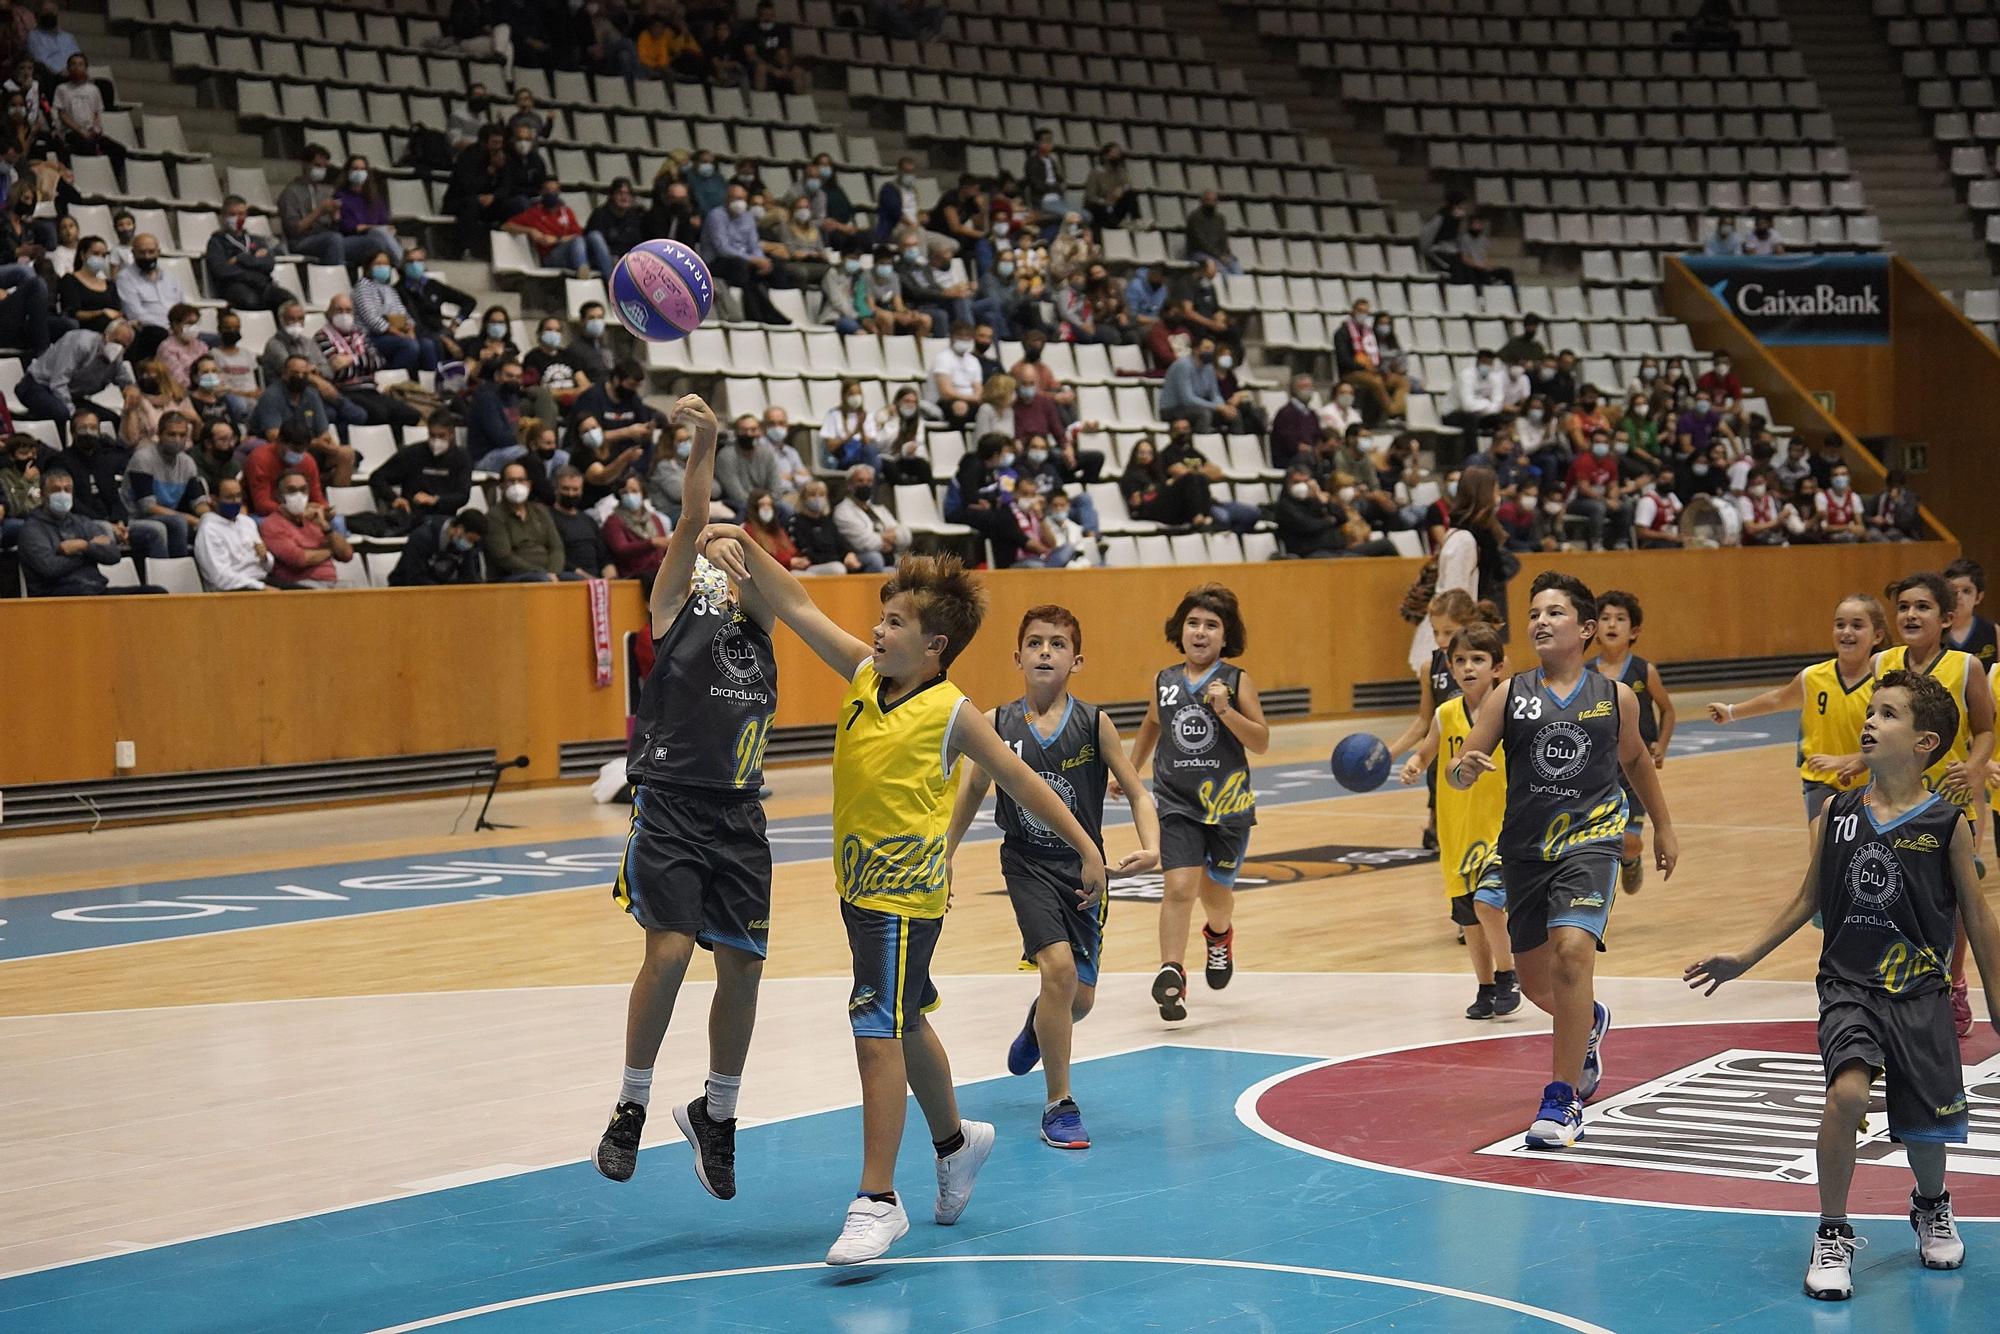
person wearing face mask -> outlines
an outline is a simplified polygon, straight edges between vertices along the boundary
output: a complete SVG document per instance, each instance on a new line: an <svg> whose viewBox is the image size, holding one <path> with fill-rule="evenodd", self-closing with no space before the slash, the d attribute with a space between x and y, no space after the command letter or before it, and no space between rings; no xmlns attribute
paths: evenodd
<svg viewBox="0 0 2000 1334"><path fill-rule="evenodd" d="M594 236L607 259L613 263L654 233L649 231L646 211L638 202L632 181L628 177L620 176L613 180L601 203L591 213L585 225L586 237Z"/></svg>
<svg viewBox="0 0 2000 1334"><path fill-rule="evenodd" d="M256 400L229 394L223 387L223 378L213 357L205 355L198 358L191 369L189 386L183 409L200 423L220 419L239 429L246 422Z"/></svg>
<svg viewBox="0 0 2000 1334"><path fill-rule="evenodd" d="M489 230L496 228L514 211L506 191L516 163L506 146L506 135L500 126L488 125L480 131L478 140L458 153L441 203L442 211L453 216L457 238L465 254L487 255L490 248Z"/></svg>
<svg viewBox="0 0 2000 1334"><path fill-rule="evenodd" d="M1164 419L1187 418L1199 432L1232 430L1239 412L1221 394L1214 366L1218 348L1213 340L1202 337L1188 355L1179 358L1167 368L1158 397L1158 413Z"/></svg>
<svg viewBox="0 0 2000 1334"><path fill-rule="evenodd" d="M873 240L878 246L888 244L903 228L920 226L922 216L918 195L918 179L915 160L906 156L899 159L897 175L884 180L876 202Z"/></svg>
<svg viewBox="0 0 2000 1334"><path fill-rule="evenodd" d="M60 26L60 10L51 2L41 6L35 25L26 32L23 48L27 57L42 71L54 72L64 70L70 58L82 53L75 36Z"/></svg>
<svg viewBox="0 0 2000 1334"><path fill-rule="evenodd" d="M898 233L896 240L898 251L896 274L902 295L910 308L927 314L936 328L947 328L954 324L972 325L976 319L964 286L953 282L949 273L949 251L947 246L943 256L944 272L934 264L918 230L910 227Z"/></svg>
<svg viewBox="0 0 2000 1334"><path fill-rule="evenodd" d="M351 446L342 445L334 438L332 413L312 381L311 363L304 357L287 358L280 378L274 380L259 399L249 418L249 433L269 439L286 424L295 423L313 443L313 454L344 469L334 474L333 485L346 485L345 477L351 477L354 454ZM256 484L252 484L253 503L258 500Z"/></svg>
<svg viewBox="0 0 2000 1334"><path fill-rule="evenodd" d="M1463 229L1458 238L1455 262L1449 271L1448 282L1472 285L1477 290L1483 291L1490 284L1500 284L1513 288L1516 282L1513 269L1492 264L1487 218L1475 213L1465 219Z"/></svg>
<svg viewBox="0 0 2000 1334"><path fill-rule="evenodd" d="M211 495L218 494L221 481L240 477L243 464L236 454L242 438L236 426L225 418L204 419L198 430L194 457L205 486Z"/></svg>
<svg viewBox="0 0 2000 1334"><path fill-rule="evenodd" d="M219 377L219 388L224 394L241 401L237 406L238 416L245 418L261 390L257 375L258 363L256 355L243 343L242 318L230 309L217 314L215 344L207 350Z"/></svg>
<svg viewBox="0 0 2000 1334"><path fill-rule="evenodd" d="M605 306L596 300L582 303L578 310L574 335L565 349L564 360L593 386L602 384L611 378L614 359L608 340L609 327Z"/></svg>
<svg viewBox="0 0 2000 1334"><path fill-rule="evenodd" d="M1859 492L1853 488L1850 470L1844 462L1836 462L1828 473L1826 484L1811 499L1819 517L1818 540L1836 543L1860 542L1869 535L1867 507Z"/></svg>
<svg viewBox="0 0 2000 1334"><path fill-rule="evenodd" d="M526 383L533 389L546 394L561 408L567 409L583 391L590 387L590 378L570 359L569 351L564 345L565 327L561 317L549 316L540 322L534 347L523 360Z"/></svg>
<svg viewBox="0 0 2000 1334"><path fill-rule="evenodd" d="M105 104L102 92L90 75L87 58L80 52L69 56L62 66L65 77L55 88L50 100L61 142L70 154L108 157L114 173L122 178L127 151L126 146L105 134L103 121Z"/></svg>
<svg viewBox="0 0 2000 1334"><path fill-rule="evenodd" d="M1570 463L1567 479L1570 494L1565 513L1586 523L1589 549L1600 550L1626 544L1625 526L1629 517L1622 502L1617 459L1613 457L1609 433L1599 429L1593 432L1585 449L1577 453Z"/></svg>
<svg viewBox="0 0 2000 1334"><path fill-rule="evenodd" d="M563 543L565 569L586 578L615 578L619 575L596 518L584 508L585 476L577 467L565 465L556 469L552 476L553 494L552 517Z"/></svg>
<svg viewBox="0 0 2000 1334"><path fill-rule="evenodd" d="M425 441L404 446L369 474L368 484L383 515L391 519L383 535L392 535L436 514L454 514L469 503L472 483L471 457L457 442L457 423L450 417L439 413L429 421ZM408 516L398 522L395 516Z"/></svg>
<svg viewBox="0 0 2000 1334"><path fill-rule="evenodd" d="M1092 226L1101 232L1108 228L1124 228L1138 213L1138 197L1132 188L1129 172L1125 165L1122 146L1111 142L1100 150L1097 162L1087 176L1084 187L1084 203L1091 216Z"/></svg>
<svg viewBox="0 0 2000 1334"><path fill-rule="evenodd" d="M416 328L405 303L394 284L396 273L393 258L386 249L376 249L368 258L360 279L354 283L351 290L359 326L380 354L387 368L403 370L436 370L439 360L439 346L435 338L423 336Z"/></svg>
<svg viewBox="0 0 2000 1334"><path fill-rule="evenodd" d="M172 559L187 556L191 533L212 508L206 488L191 452L195 421L185 414L173 410L160 419L156 443L137 448L127 465L127 481L138 521L158 524L164 532L165 554Z"/></svg>
<svg viewBox="0 0 2000 1334"><path fill-rule="evenodd" d="M1721 439L1733 446L1736 440L1735 434L1708 394L1698 392L1693 404L1676 422L1676 434L1681 447L1697 454L1705 456L1714 440Z"/></svg>
<svg viewBox="0 0 2000 1334"><path fill-rule="evenodd" d="M698 503L697 498L686 495L687 463L691 449L691 436L686 428L675 428L670 447L662 448L645 480L644 492L647 502L662 515L669 526L678 524L682 512L690 502ZM707 512L714 521L722 522L733 512L722 501L721 485L710 472ZM619 549L617 543L607 534L615 555ZM718 450L737 446L718 444Z"/></svg>
<svg viewBox="0 0 2000 1334"><path fill-rule="evenodd" d="M1319 435L1322 419L1314 407L1315 383L1310 373L1293 376L1286 402L1272 416L1269 435L1269 454L1272 467L1287 470L1296 457L1310 456ZM1360 419L1357 410L1353 417Z"/></svg>
<svg viewBox="0 0 2000 1334"><path fill-rule="evenodd" d="M83 329L102 334L112 321L122 317L123 311L110 273L111 261L109 250L101 237L85 236L78 239L76 265L58 283L57 293L61 311Z"/></svg>
<svg viewBox="0 0 2000 1334"><path fill-rule="evenodd" d="M595 275L608 277L613 262L602 234L586 235L580 222L563 198L561 181L551 173L538 182L538 192L528 205L504 222L502 231L528 238L542 266L573 271L579 279Z"/></svg>
<svg viewBox="0 0 2000 1334"><path fill-rule="evenodd" d="M355 552L344 534L329 524L324 505L312 500L312 482L304 471L292 466L280 475L277 485L278 507L260 519L260 538L274 561L267 579L274 586L287 589L322 589L335 587L339 580L336 564L353 561Z"/></svg>
<svg viewBox="0 0 2000 1334"><path fill-rule="evenodd" d="M499 207L501 222L532 206L543 184L553 173L543 152L536 132L528 124L515 124L506 133L504 157L499 172L500 178L494 203Z"/></svg>
<svg viewBox="0 0 2000 1334"><path fill-rule="evenodd" d="M409 532L397 563L388 578L388 585L397 587L471 585L486 582L491 578L485 546L489 531L488 515L470 508L454 513L443 511L420 520Z"/></svg>
<svg viewBox="0 0 2000 1334"><path fill-rule="evenodd" d="M1742 240L1742 253L1747 256L1770 256L1784 254L1786 249L1775 230L1772 217L1764 214L1754 215L1750 232Z"/></svg>
<svg viewBox="0 0 2000 1334"><path fill-rule="evenodd" d="M135 375L124 359L136 336L129 321L114 320L102 335L80 328L64 335L31 362L14 392L23 406L22 419L55 420L60 438L67 439L67 428L76 406L112 385L125 389L128 403L137 398Z"/></svg>
<svg viewBox="0 0 2000 1334"><path fill-rule="evenodd" d="M364 258L356 244L356 253L349 255L349 243L339 230L340 203L335 197L334 174L328 149L318 143L307 143L300 154L300 172L278 196L279 233L291 252L321 265L355 263Z"/></svg>
<svg viewBox="0 0 2000 1334"><path fill-rule="evenodd" d="M749 497L753 491L777 492L783 488L783 476L775 444L767 437L765 425L755 415L743 414L734 423L733 434L718 443L714 466L714 478L731 510L738 514L747 512ZM775 433L781 442L787 433L784 424L776 424Z"/></svg>
<svg viewBox="0 0 2000 1334"><path fill-rule="evenodd" d="M827 313L837 332L846 335L858 334L864 327L875 334L893 332L893 322L878 313L873 302L866 255L848 254L838 262L826 265L820 284L820 290Z"/></svg>
<svg viewBox="0 0 2000 1334"><path fill-rule="evenodd" d="M1728 354L1718 353L1713 356L1711 366L1696 381L1697 392L1707 393L1719 410L1725 413L1736 411L1742 399L1743 387L1740 378L1734 373Z"/></svg>
<svg viewBox="0 0 2000 1334"><path fill-rule="evenodd" d="M35 436L17 432L6 439L4 456L0 456L0 550L11 549L27 514L39 504L41 497L40 480L43 467L55 459L55 450L45 448Z"/></svg>
<svg viewBox="0 0 2000 1334"><path fill-rule="evenodd" d="M527 466L518 461L507 464L500 473L500 504L489 511L485 551L495 579L504 582L550 582L583 578L565 567L565 547L548 508L531 498L531 483Z"/></svg>
<svg viewBox="0 0 2000 1334"><path fill-rule="evenodd" d="M18 536L20 562L29 597L82 596L135 592L160 593L165 590L148 586L111 588L99 567L117 565L122 558L117 539L107 525L76 511L72 476L59 466L42 472L42 503L27 514Z"/></svg>
<svg viewBox="0 0 2000 1334"><path fill-rule="evenodd" d="M934 479L926 442L930 422L922 411L918 391L914 386L904 386L895 390L891 399L871 417L867 425L866 448L846 464L866 463L876 470L879 482L887 486L928 484Z"/></svg>
<svg viewBox="0 0 2000 1334"><path fill-rule="evenodd" d="M761 548L783 567L795 573L805 573L810 564L799 552L791 537L787 520L780 515L772 497L761 491L750 496L750 508L743 521L742 527Z"/></svg>
<svg viewBox="0 0 2000 1334"><path fill-rule="evenodd" d="M663 192L663 186L675 177L669 173L677 172L679 181L685 188L687 200L692 209L697 229L712 210L726 203L728 180L712 152L704 149L698 151L684 167L676 168L671 158L656 178L655 209L657 213L661 200L670 197Z"/></svg>
<svg viewBox="0 0 2000 1334"><path fill-rule="evenodd" d="M1888 470L1883 490L1866 503L1864 518L1866 540L1870 542L1904 542L1921 540L1925 536L1918 498L1908 487L1906 473L1901 468ZM1832 489L1843 498L1851 493L1847 471L1843 465L1832 473ZM1829 523L1830 540L1834 530Z"/></svg>
<svg viewBox="0 0 2000 1334"><path fill-rule="evenodd" d="M749 192L739 183L729 184L724 202L706 214L702 226L702 254L716 279L741 289L745 316L761 323L788 326L791 322L772 302L768 291L772 286L793 285L791 277L777 268L759 234L757 223L749 214Z"/></svg>
<svg viewBox="0 0 2000 1334"><path fill-rule="evenodd" d="M422 245L412 244L404 248L397 290L409 316L412 329L418 337L436 341L442 360L460 360L464 354L453 334L476 310L476 301L470 294L448 284L430 272L428 252Z"/></svg>
<svg viewBox="0 0 2000 1334"><path fill-rule="evenodd" d="M870 303L875 313L877 330L886 333L913 333L927 338L934 328L931 314L911 308L904 298L895 249L885 246L868 255L865 251L861 257L873 263L864 268Z"/></svg>
<svg viewBox="0 0 2000 1334"><path fill-rule="evenodd" d="M208 354L209 349L199 329L199 309L186 303L175 306L169 313L170 336L159 346L155 359L166 371L172 382L179 388L188 387L194 362Z"/></svg>
<svg viewBox="0 0 2000 1334"><path fill-rule="evenodd" d="M789 203L768 208L760 224L760 234L766 253L788 277L787 286L806 288L819 286L831 267L823 238L809 201L796 200Z"/></svg>
<svg viewBox="0 0 2000 1334"><path fill-rule="evenodd" d="M820 460L823 466L844 471L860 464L877 467L879 447L873 442L870 417L865 410L865 401L860 383L855 380L843 380L840 385L840 400L828 413L819 430Z"/></svg>
<svg viewBox="0 0 2000 1334"><path fill-rule="evenodd" d="M467 448L476 471L494 472L524 453L518 436L523 419L535 415L527 403L524 368L518 359L510 356L499 358L467 402Z"/></svg>
<svg viewBox="0 0 2000 1334"><path fill-rule="evenodd" d="M1744 254L1742 235L1737 226L1737 219L1725 213L1716 219L1715 228L1704 241L1703 254L1713 257L1734 257Z"/></svg>
<svg viewBox="0 0 2000 1334"><path fill-rule="evenodd" d="M400 431L422 420L412 406L379 390L375 377L382 367L382 356L360 327L352 297L341 292L328 300L327 321L313 338L331 371L330 380L335 396L326 403L334 420L348 424L390 425Z"/></svg>
<svg viewBox="0 0 2000 1334"><path fill-rule="evenodd" d="M807 562L802 573L820 575L859 572L862 568L861 559L845 542L835 521L826 484L817 479L802 490L800 508L789 521L789 533L799 556Z"/></svg>
<svg viewBox="0 0 2000 1334"><path fill-rule="evenodd" d="M297 298L275 280L276 254L265 238L248 231L248 205L242 197L232 194L224 198L220 227L209 237L204 254L210 291L235 308L276 311Z"/></svg>
<svg viewBox="0 0 2000 1334"><path fill-rule="evenodd" d="M1742 544L1746 546L1787 546L1787 535L1784 523L1784 508L1775 492L1773 475L1767 466L1752 470L1743 493L1732 497L1741 522Z"/></svg>
<svg viewBox="0 0 2000 1334"><path fill-rule="evenodd" d="M1634 544L1639 549L1662 549L1677 548L1683 545L1679 530L1679 522L1683 505L1670 486L1660 484L1655 473L1645 472L1634 479L1633 486L1636 497L1633 503Z"/></svg>
<svg viewBox="0 0 2000 1334"><path fill-rule="evenodd" d="M1318 429L1330 430L1342 437L1351 426L1365 425L1365 415L1359 403L1359 394L1354 384L1338 383L1317 412Z"/></svg>
<svg viewBox="0 0 2000 1334"><path fill-rule="evenodd" d="M174 306L188 303L188 296L179 278L160 263L161 247L154 235L142 232L135 235L132 246L134 262L120 272L116 283L121 307L140 332L131 354L135 360L147 360L172 329L169 313Z"/></svg>
<svg viewBox="0 0 2000 1334"><path fill-rule="evenodd" d="M1543 325L1539 314L1531 312L1522 316L1517 331L1500 347L1498 355L1502 361L1510 365L1520 363L1532 366L1548 356L1548 350L1541 340Z"/></svg>
<svg viewBox="0 0 2000 1334"><path fill-rule="evenodd" d="M731 47L738 55L753 89L801 94L805 89L804 72L794 63L790 25L778 22L775 6L768 0L757 5L754 18L741 23L731 35Z"/></svg>
<svg viewBox="0 0 2000 1334"><path fill-rule="evenodd" d="M196 530L190 547L204 587L211 592L246 591L275 591L267 581L275 562L262 540L260 525L247 509L244 488L238 478L223 479L215 493L213 509Z"/></svg>
<svg viewBox="0 0 2000 1334"><path fill-rule="evenodd" d="M974 418L972 429L977 437L995 432L1017 440L1023 435L1016 427L1014 412L1017 395L1017 385L1010 375L999 374L985 381L980 390L980 406Z"/></svg>
<svg viewBox="0 0 2000 1334"><path fill-rule="evenodd" d="M654 439L654 432L665 426L665 418L645 402L641 395L646 376L644 368L635 361L625 360L614 365L609 376L578 397L571 410L571 419L595 418L604 432L604 447L615 452L634 446L645 447Z"/></svg>
<svg viewBox="0 0 2000 1334"><path fill-rule="evenodd" d="M846 494L832 512L835 526L847 548L857 556L862 571L873 573L894 565L911 544L912 535L877 498L874 470L865 464L848 470Z"/></svg>
<svg viewBox="0 0 2000 1334"><path fill-rule="evenodd" d="M978 360L973 353L973 329L967 322L952 326L950 342L935 353L930 366L926 395L949 428L964 429L970 425L980 409L983 374Z"/></svg>
<svg viewBox="0 0 2000 1334"><path fill-rule="evenodd" d="M1365 416L1372 420L1398 421L1404 415L1410 386L1407 376L1391 370L1386 364L1385 351L1376 337L1373 309L1367 301L1357 301L1334 332L1333 349L1335 368L1341 382L1355 387Z"/></svg>

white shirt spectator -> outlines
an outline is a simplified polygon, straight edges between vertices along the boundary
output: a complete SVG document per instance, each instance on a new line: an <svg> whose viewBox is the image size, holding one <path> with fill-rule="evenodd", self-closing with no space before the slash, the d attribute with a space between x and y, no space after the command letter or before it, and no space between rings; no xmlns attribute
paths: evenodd
<svg viewBox="0 0 2000 1334"><path fill-rule="evenodd" d="M67 131L68 125L62 118L93 132L101 133L104 104L102 94L94 80L87 79L81 83L65 81L57 86L52 95L52 105L62 129Z"/></svg>
<svg viewBox="0 0 2000 1334"><path fill-rule="evenodd" d="M1456 410L1486 416L1500 413L1504 407L1507 388L1505 369L1496 364L1482 370L1475 362L1459 372L1457 383Z"/></svg>
<svg viewBox="0 0 2000 1334"><path fill-rule="evenodd" d="M868 442L882 452L888 452L902 435L903 419L896 405L891 402L875 412L868 421L867 436ZM913 437L914 449L906 452L912 454L924 452L924 439L928 424L920 411L915 420L915 429Z"/></svg>
<svg viewBox="0 0 2000 1334"><path fill-rule="evenodd" d="M984 378L978 357L972 353L958 354L947 344L936 351L929 368L930 374L926 384L928 398L933 402L938 398L937 376L946 376L957 393L966 398L977 399Z"/></svg>
<svg viewBox="0 0 2000 1334"><path fill-rule="evenodd" d="M1363 420L1361 410L1352 404L1343 410L1336 398L1328 398L1319 409L1317 414L1322 427L1330 428L1344 437L1349 427Z"/></svg>
<svg viewBox="0 0 2000 1334"><path fill-rule="evenodd" d="M1656 490L1650 493L1642 494L1634 510L1634 523L1636 528L1657 531L1675 528L1683 507L1678 499L1671 492Z"/></svg>
<svg viewBox="0 0 2000 1334"><path fill-rule="evenodd" d="M214 591L237 591L261 589L274 562L268 551L259 556L260 532L258 523L245 508L234 520L224 520L219 513L211 513L196 529L192 546L197 566L208 587Z"/></svg>
<svg viewBox="0 0 2000 1334"><path fill-rule="evenodd" d="M1505 371L1506 390L1504 396L1504 408L1509 411L1518 410L1532 395L1532 384L1525 368L1512 368Z"/></svg>
<svg viewBox="0 0 2000 1334"><path fill-rule="evenodd" d="M1732 462L1727 469L1728 486L1732 495L1741 500L1747 488L1749 475L1754 462L1747 454Z"/></svg>
<svg viewBox="0 0 2000 1334"><path fill-rule="evenodd" d="M150 276L143 274L134 263L122 269L115 285L125 316L136 324L165 328L170 327L168 313L174 305L186 303L187 297L179 279L169 272L162 261Z"/></svg>
<svg viewBox="0 0 2000 1334"><path fill-rule="evenodd" d="M884 553L882 545L885 536L892 541L894 554L899 555L911 545L911 533L896 522L895 516L879 503L874 502L864 505L849 494L834 508L833 517L836 527L847 546L858 554L873 552L883 554L887 560L890 553Z"/></svg>
<svg viewBox="0 0 2000 1334"><path fill-rule="evenodd" d="M1476 599L1478 584L1478 544L1470 531L1454 527L1448 533L1437 554L1437 580L1434 593L1440 594L1455 589L1464 591ZM1416 627L1408 659L1412 671L1427 672L1433 651L1441 647L1437 642L1429 618L1425 617Z"/></svg>
<svg viewBox="0 0 2000 1334"><path fill-rule="evenodd" d="M74 246L59 246L47 251L47 258L52 270L58 278L73 272L74 268L76 250Z"/></svg>

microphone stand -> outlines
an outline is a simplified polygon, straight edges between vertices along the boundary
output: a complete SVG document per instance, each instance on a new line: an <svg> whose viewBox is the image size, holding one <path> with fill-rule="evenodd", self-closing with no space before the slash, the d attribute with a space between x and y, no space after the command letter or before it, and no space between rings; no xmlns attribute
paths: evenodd
<svg viewBox="0 0 2000 1334"><path fill-rule="evenodd" d="M496 762L482 767L491 769L490 777L481 810L475 824L475 832L489 830L516 829L519 825L491 821L487 817L501 775L506 769L518 767L513 763L503 764Z"/></svg>

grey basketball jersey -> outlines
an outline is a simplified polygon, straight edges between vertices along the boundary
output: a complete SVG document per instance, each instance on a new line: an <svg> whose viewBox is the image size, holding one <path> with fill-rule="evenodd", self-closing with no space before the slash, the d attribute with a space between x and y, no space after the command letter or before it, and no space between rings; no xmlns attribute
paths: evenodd
<svg viewBox="0 0 2000 1334"><path fill-rule="evenodd" d="M1045 740L1028 719L1026 700L1016 700L995 711L996 730L1009 747L1059 795L1102 853L1101 830L1108 772L1099 744L1099 709L1071 697L1054 734ZM1076 854L1060 836L1044 827L1002 789L997 798L996 821L1005 834L1004 850L1024 853L1041 858L1077 862Z"/></svg>
<svg viewBox="0 0 2000 1334"><path fill-rule="evenodd" d="M655 647L655 662L643 685L627 768L628 782L688 788L711 794L755 798L762 786L761 763L776 708L777 667L770 634L731 602L712 603L698 592L690 596Z"/></svg>
<svg viewBox="0 0 2000 1334"><path fill-rule="evenodd" d="M1507 759L1507 802L1500 843L1503 858L1554 862L1579 851L1618 852L1630 817L1618 755L1620 726L1616 683L1587 665L1567 698L1557 697L1546 684L1539 668L1513 676L1504 704L1502 742Z"/></svg>
<svg viewBox="0 0 2000 1334"><path fill-rule="evenodd" d="M1220 661L1200 677L1191 681L1180 664L1160 671L1156 678L1156 698L1160 735L1154 759L1154 799L1161 818L1176 815L1206 824L1250 825L1255 823L1254 797L1244 746L1208 706L1203 696L1210 681L1219 681L1227 687L1232 701L1237 697L1242 669Z"/></svg>
<svg viewBox="0 0 2000 1334"><path fill-rule="evenodd" d="M1950 842L1964 816L1956 806L1932 793L1922 805L1880 826L1867 803L1868 787L1836 794L1826 806L1818 891L1825 936L1818 974L1896 996L1920 996L1947 988L1957 909L1949 862Z"/></svg>

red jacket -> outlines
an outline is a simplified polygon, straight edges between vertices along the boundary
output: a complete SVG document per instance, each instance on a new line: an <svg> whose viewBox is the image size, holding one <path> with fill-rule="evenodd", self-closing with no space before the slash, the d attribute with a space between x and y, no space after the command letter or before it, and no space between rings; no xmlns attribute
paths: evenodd
<svg viewBox="0 0 2000 1334"><path fill-rule="evenodd" d="M297 465L288 465L283 460L281 444L274 441L256 447L246 456L242 467L241 480L247 494L251 514L261 517L281 510L281 503L276 492L276 483L286 470L301 471L308 479L310 500L318 504L325 504L325 498L315 460L308 451Z"/></svg>
<svg viewBox="0 0 2000 1334"><path fill-rule="evenodd" d="M572 210L565 204L554 210L545 209L538 201L507 220L507 225L528 227L540 232L561 238L582 235L582 228ZM538 257L545 257L551 247L537 246Z"/></svg>
<svg viewBox="0 0 2000 1334"><path fill-rule="evenodd" d="M621 577L634 578L652 574L663 561L664 551L634 533L627 523L628 516L621 511L616 511L603 522L602 533L606 544ZM641 511L639 517L651 535L663 535L667 532L663 520L652 511Z"/></svg>
<svg viewBox="0 0 2000 1334"><path fill-rule="evenodd" d="M290 514L281 512L265 516L259 525L261 539L274 558L271 577L274 582L291 583L307 580L333 582L337 577L332 557L311 565L303 563L302 552L329 546L327 531L310 517L293 518Z"/></svg>
<svg viewBox="0 0 2000 1334"><path fill-rule="evenodd" d="M1615 458L1611 456L1600 458L1592 453L1580 453L1573 458L1568 470L1568 480L1572 490L1582 485L1609 489L1619 478L1619 470Z"/></svg>

